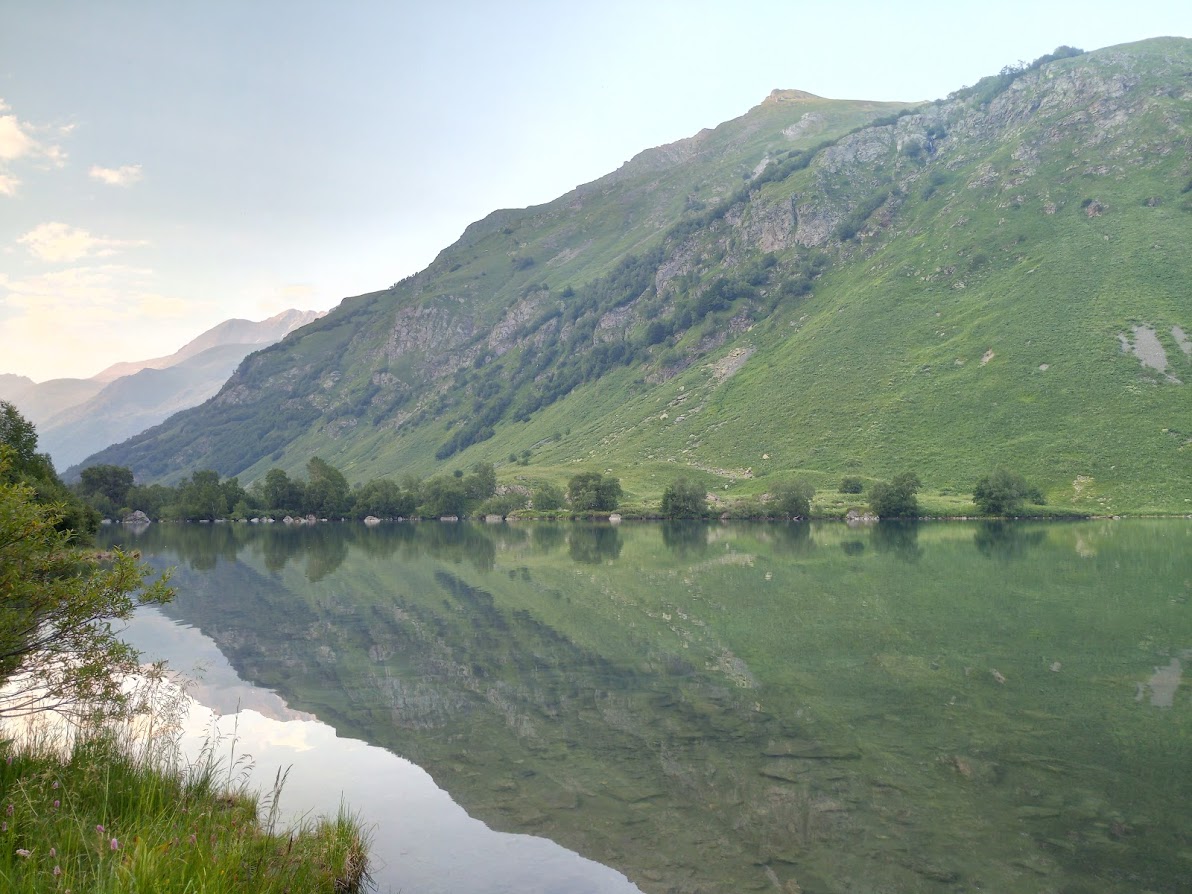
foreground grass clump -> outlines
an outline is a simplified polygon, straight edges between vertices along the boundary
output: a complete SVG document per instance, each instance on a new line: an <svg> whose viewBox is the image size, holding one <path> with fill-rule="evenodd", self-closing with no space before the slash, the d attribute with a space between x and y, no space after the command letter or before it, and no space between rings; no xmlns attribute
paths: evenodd
<svg viewBox="0 0 1192 894"><path fill-rule="evenodd" d="M366 844L359 823L342 813L334 820L319 820L294 829L278 830L276 800L282 780L264 800L231 783L211 755L187 767L144 748L139 753L107 732L79 737L66 752L44 739L21 743L0 741L0 889L6 892L73 892L79 894L140 891L221 893L226 892L333 892L343 894L362 890L368 881ZM260 818L261 807L268 807L266 820Z"/></svg>

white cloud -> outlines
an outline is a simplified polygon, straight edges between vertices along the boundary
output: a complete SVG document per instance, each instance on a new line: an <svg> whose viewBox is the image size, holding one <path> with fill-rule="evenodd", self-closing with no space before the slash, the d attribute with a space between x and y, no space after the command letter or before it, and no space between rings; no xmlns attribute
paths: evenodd
<svg viewBox="0 0 1192 894"><path fill-rule="evenodd" d="M89 176L106 184L116 186L127 186L142 180L142 167L139 163L131 165L125 165L118 168L107 168L96 165L92 166L89 171Z"/></svg>
<svg viewBox="0 0 1192 894"><path fill-rule="evenodd" d="M0 195L14 196L21 181L11 172L11 163L29 159L38 159L60 168L66 164L67 153L60 146L50 143L44 143L33 135L40 129L19 119L4 100L0 98ZM67 126L56 129L64 137L73 127Z"/></svg>
<svg viewBox="0 0 1192 894"><path fill-rule="evenodd" d="M6 114L0 116L0 160L11 161L36 153L39 144L30 135L27 128L14 115Z"/></svg>
<svg viewBox="0 0 1192 894"><path fill-rule="evenodd" d="M105 237L93 236L89 231L58 222L51 222L40 225L18 238L17 242L25 246L32 255L40 260L53 263L72 262L91 257L108 257L122 249L144 245L144 241L110 239Z"/></svg>

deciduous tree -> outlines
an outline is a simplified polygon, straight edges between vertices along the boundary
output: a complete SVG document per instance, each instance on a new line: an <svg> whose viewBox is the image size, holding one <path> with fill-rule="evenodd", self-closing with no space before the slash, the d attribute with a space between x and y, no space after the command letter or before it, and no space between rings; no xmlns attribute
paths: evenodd
<svg viewBox="0 0 1192 894"><path fill-rule="evenodd" d="M11 452L0 446L0 682L8 683L0 697L0 717L23 715L53 708L76 713L115 713L128 704L122 680L139 669L139 654L117 638L110 622L127 618L138 605L166 602L172 595L163 578L145 587L148 569L119 551L106 563L80 554L72 546L73 534L56 528L62 517L55 508L37 502L32 487L5 479L11 463Z"/></svg>

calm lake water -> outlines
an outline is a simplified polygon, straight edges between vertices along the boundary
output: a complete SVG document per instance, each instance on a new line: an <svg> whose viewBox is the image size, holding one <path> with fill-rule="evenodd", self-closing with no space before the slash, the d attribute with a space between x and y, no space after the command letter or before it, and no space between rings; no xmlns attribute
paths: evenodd
<svg viewBox="0 0 1192 894"><path fill-rule="evenodd" d="M140 534L111 529L104 536L140 550L153 566L175 566L176 603L138 616L127 636L151 658L165 658L185 673L204 666L191 726L223 735L229 754L252 754L255 783L268 788L276 766L293 766L281 800L293 813L335 812L342 799L373 827L380 890L407 892L958 892L1186 892L1192 890L1192 689L1182 676L1192 660L1192 521L1046 523L948 523L850 528L842 524L505 524L152 526Z"/></svg>

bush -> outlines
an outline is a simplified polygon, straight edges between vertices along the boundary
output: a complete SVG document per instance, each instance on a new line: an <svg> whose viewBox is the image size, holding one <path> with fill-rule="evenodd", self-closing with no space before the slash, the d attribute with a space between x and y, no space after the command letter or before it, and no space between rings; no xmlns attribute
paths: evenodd
<svg viewBox="0 0 1192 894"><path fill-rule="evenodd" d="M569 480L568 489L572 509L576 511L611 511L617 508L622 492L619 479L612 477L606 477L596 472L578 473Z"/></svg>
<svg viewBox="0 0 1192 894"><path fill-rule="evenodd" d="M846 494L859 494L863 492L864 488L864 483L861 478L845 476L841 481L839 488L839 493Z"/></svg>
<svg viewBox="0 0 1192 894"><path fill-rule="evenodd" d="M494 515L505 517L516 511L526 508L527 498L524 494L513 492L508 492L504 494L491 496L478 506L476 514L481 516Z"/></svg>
<svg viewBox="0 0 1192 894"><path fill-rule="evenodd" d="M1037 489L1030 486L1022 476L999 467L978 481L973 493L973 500L982 514L991 515L1013 515L1020 511L1024 502L1029 499L1036 503L1041 496Z"/></svg>
<svg viewBox="0 0 1192 894"><path fill-rule="evenodd" d="M771 502L777 513L790 518L807 518L810 514L810 502L815 493L814 487L804 479L783 482L774 487L771 492Z"/></svg>
<svg viewBox="0 0 1192 894"><path fill-rule="evenodd" d="M531 505L534 510L548 511L561 509L564 503L563 493L551 483L543 483L534 489L531 494Z"/></svg>
<svg viewBox="0 0 1192 894"><path fill-rule="evenodd" d="M878 482L871 487L869 503L872 510L879 518L902 518L918 516L919 509L915 493L922 485L915 472L905 472L895 477L891 482Z"/></svg>
<svg viewBox="0 0 1192 894"><path fill-rule="evenodd" d="M690 518L701 517L707 514L706 494L705 489L696 482L683 476L672 481L664 491L661 504L661 514L667 518Z"/></svg>

